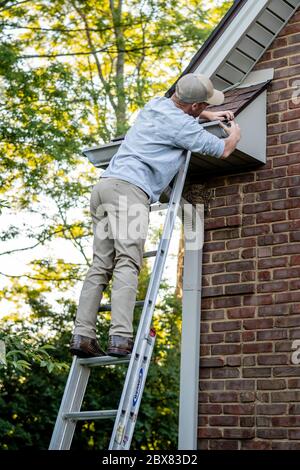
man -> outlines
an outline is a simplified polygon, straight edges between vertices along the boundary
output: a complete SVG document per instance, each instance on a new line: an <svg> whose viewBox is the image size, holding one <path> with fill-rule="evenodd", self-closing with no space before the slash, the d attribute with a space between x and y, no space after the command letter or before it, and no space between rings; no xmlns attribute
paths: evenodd
<svg viewBox="0 0 300 470"><path fill-rule="evenodd" d="M214 112L204 111L208 105L221 105L225 99L223 93L214 89L210 80L203 75L190 73L184 76L177 82L176 90L171 98L159 97L152 99L140 112L134 124L127 133L122 144L92 191L91 200L91 213L93 221L94 238L93 249L93 263L88 272L81 293L70 349L72 353L81 357L93 357L105 354L100 348L96 338L96 320L103 291L113 276L111 301L112 313L107 354L120 357L131 353L133 346L133 335L132 322L138 279L143 257L143 251L148 225L150 204L158 201L161 194L178 171L185 158L184 149L222 159L227 158L235 148L240 138L240 130L231 111ZM231 127L222 126L227 130L228 138L220 139L206 131L195 118L199 117L211 120L231 120ZM136 233L125 231L136 222L140 224L140 231ZM138 212L132 210L137 205Z"/></svg>

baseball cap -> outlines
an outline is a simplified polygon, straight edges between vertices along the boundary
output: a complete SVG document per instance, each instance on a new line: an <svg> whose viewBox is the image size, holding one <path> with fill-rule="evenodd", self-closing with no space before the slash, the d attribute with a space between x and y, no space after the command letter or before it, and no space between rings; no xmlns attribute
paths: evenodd
<svg viewBox="0 0 300 470"><path fill-rule="evenodd" d="M188 73L179 79L176 85L176 94L178 98L182 101L186 103L198 103L205 102L212 105L221 105L224 101L224 95L221 91L214 89L212 82L209 78L202 74Z"/></svg>

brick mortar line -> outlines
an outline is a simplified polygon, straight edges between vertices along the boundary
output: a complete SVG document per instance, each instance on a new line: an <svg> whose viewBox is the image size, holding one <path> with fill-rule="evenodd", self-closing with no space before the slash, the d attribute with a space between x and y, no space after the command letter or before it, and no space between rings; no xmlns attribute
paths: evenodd
<svg viewBox="0 0 300 470"><path fill-rule="evenodd" d="M286 110L284 111L280 111L272 112L272 113L270 112L266 114L266 116L267 118L275 115L280 115L284 112L286 112ZM283 122L283 121L279 121L278 123L269 123L266 125L279 124ZM288 121L284 121L285 122L290 122L289 119ZM298 119L292 119L294 120L290 120L293 121ZM297 109L296 107L295 109Z"/></svg>
<svg viewBox="0 0 300 470"><path fill-rule="evenodd" d="M271 60L275 60L288 59L291 57L294 57L299 55L299 52L295 51L292 51L292 54L286 55L284 55L284 53L289 51L292 49L297 49L297 48L300 43L300 41L296 42L295 42L285 45L287 46L282 46L277 48L272 51L274 52L281 51L281 55L275 57L273 54ZM265 59L263 62L267 62Z"/></svg>
<svg viewBox="0 0 300 470"><path fill-rule="evenodd" d="M268 145L268 148L273 148L271 149L278 147L289 147L287 146L291 144L295 144L300 143L297 141L293 141L295 142L286 142L282 144L281 143L272 145ZM268 137L274 137L276 136L280 137L282 135L286 135L284 134L271 134L273 135L268 135ZM290 165L290 163L285 164L287 165L281 165L284 166L289 167ZM292 152L292 154L296 154L300 152ZM288 155L291 155L289 152ZM221 207L223 206L219 206L217 207ZM296 165L296 163L293 164ZM291 132L293 132L292 130ZM262 171L264 171L263 169ZM300 129L299 130L300 132Z"/></svg>
<svg viewBox="0 0 300 470"><path fill-rule="evenodd" d="M281 60L285 58L287 59L290 57L295 57L293 56L289 56L285 57L282 57L271 59L266 60L262 62L260 62L261 65L266 66L269 62L273 62ZM297 67L298 65L299 64L294 64L292 65L286 65L278 67L276 67L276 71L279 70L287 69L291 67ZM271 80L273 81L281 79L282 80L286 78L284 77L277 77ZM255 71L260 70L262 69L260 68L256 69L255 70ZM298 54L300 53L296 54L294 55L296 56L300 55Z"/></svg>
<svg viewBox="0 0 300 470"><path fill-rule="evenodd" d="M268 91L269 94L274 93L278 93L278 94L287 92L288 91L292 89L293 88L292 86L288 86L288 87L276 89L277 90L271 90L271 87ZM278 81L280 81L280 79L276 80L272 80L272 83Z"/></svg>
<svg viewBox="0 0 300 470"><path fill-rule="evenodd" d="M290 33L289 33L282 35L277 36L277 38L281 39L288 38L295 35L299 34L300 31L296 31L298 32ZM289 23L295 25L298 23L300 23L300 21L297 20L297 21L293 23ZM276 50L276 48L271 47L271 51Z"/></svg>
<svg viewBox="0 0 300 470"><path fill-rule="evenodd" d="M270 97L271 93L273 95L279 95L284 92L292 90L295 90L295 87L290 86L289 88L285 88L284 90L275 90L270 92L269 95ZM269 100L269 104L279 103L283 103L285 101L292 101L293 97L291 95L290 97L272 101ZM288 108L292 111L294 111L296 109L298 109L298 107L294 108ZM285 111L280 111L283 112L287 112Z"/></svg>
<svg viewBox="0 0 300 470"><path fill-rule="evenodd" d="M268 88L267 87L267 92L268 94L278 92L278 93L283 92L285 92L291 88L291 86L288 86L276 89L272 89L272 85L281 82L287 82L293 79L283 78L273 78ZM299 54L300 56L300 53Z"/></svg>
<svg viewBox="0 0 300 470"><path fill-rule="evenodd" d="M269 103L267 104L272 105L277 104L290 101L292 100L291 96L290 98L287 98L274 101L275 102L269 101ZM280 114L281 114L288 111L298 110L299 108L299 106L295 108L289 108L288 110L282 111L277 112ZM278 93L277 89L276 91L269 93ZM273 113L267 113L267 117L270 114L275 114ZM293 89L294 91L294 89L291 85L291 87L287 89Z"/></svg>

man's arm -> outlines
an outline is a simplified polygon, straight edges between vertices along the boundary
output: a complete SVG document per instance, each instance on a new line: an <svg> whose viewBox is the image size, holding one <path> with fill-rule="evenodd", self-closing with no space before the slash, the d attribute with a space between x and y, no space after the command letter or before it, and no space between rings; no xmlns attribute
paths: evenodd
<svg viewBox="0 0 300 470"><path fill-rule="evenodd" d="M189 150L194 153L220 158L223 154L225 145L225 139L221 139L205 130L195 119L189 116L186 116L186 122L181 127L178 133L174 138L174 146Z"/></svg>
<svg viewBox="0 0 300 470"><path fill-rule="evenodd" d="M186 149L198 154L207 155L218 158L225 158L229 156L235 148L240 138L240 133L239 126L232 121L231 122L232 127L228 127L220 123L229 136L223 140L205 130L196 120L187 116L185 123L177 134L174 139L174 145L181 148Z"/></svg>
<svg viewBox="0 0 300 470"><path fill-rule="evenodd" d="M220 159L226 159L235 149L240 138L240 129L238 125L233 121L234 117L234 113L230 110L216 111L216 112L205 110L198 116L202 119L206 119L211 121L226 121L224 120L230 121L231 127L224 126L222 122L220 124L229 136L228 138L224 139L225 144L224 151Z"/></svg>
<svg viewBox="0 0 300 470"><path fill-rule="evenodd" d="M218 111L214 111L204 110L199 116L200 119L205 119L211 121L226 121L224 120L230 121L234 119L234 114L232 111L228 110Z"/></svg>

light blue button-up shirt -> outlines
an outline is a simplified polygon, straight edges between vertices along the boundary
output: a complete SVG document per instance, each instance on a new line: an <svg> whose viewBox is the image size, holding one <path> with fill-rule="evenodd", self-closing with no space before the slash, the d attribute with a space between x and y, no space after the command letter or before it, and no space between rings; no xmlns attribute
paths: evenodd
<svg viewBox="0 0 300 470"><path fill-rule="evenodd" d="M185 158L183 150L187 149L193 152L218 158L223 155L225 142L206 131L195 118L185 113L175 105L171 99L163 97L157 97L149 101L139 113L133 125L127 133L120 147L111 160L108 167L101 176L117 178L134 184L144 190L150 197L151 203L158 201L159 197L178 171Z"/></svg>

